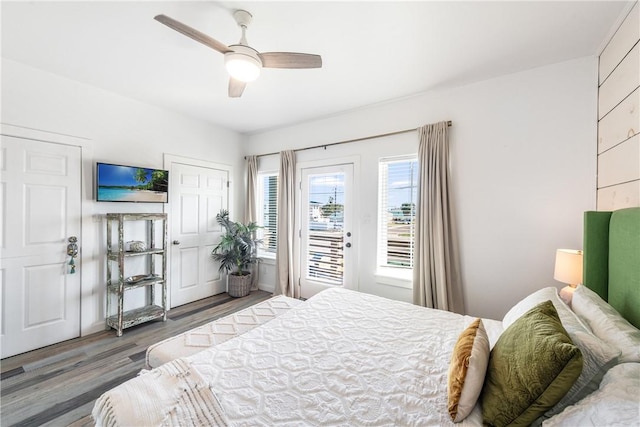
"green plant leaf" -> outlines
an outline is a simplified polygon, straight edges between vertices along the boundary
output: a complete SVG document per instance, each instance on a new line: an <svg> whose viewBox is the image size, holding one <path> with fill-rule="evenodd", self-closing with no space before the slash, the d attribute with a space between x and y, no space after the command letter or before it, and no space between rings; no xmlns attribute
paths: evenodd
<svg viewBox="0 0 640 427"><path fill-rule="evenodd" d="M222 236L220 241L212 251L212 258L220 263L219 271L227 271L227 273L244 275L249 264L256 262L257 259L256 254L257 245L262 242L255 237L256 230L260 228L254 221L246 225L239 222L230 221L228 210L222 209L216 216L216 222L223 228L225 232Z"/></svg>

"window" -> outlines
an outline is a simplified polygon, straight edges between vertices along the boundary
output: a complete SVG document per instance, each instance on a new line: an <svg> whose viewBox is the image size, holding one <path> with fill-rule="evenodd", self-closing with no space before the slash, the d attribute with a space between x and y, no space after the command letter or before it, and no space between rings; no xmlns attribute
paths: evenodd
<svg viewBox="0 0 640 427"><path fill-rule="evenodd" d="M258 251L258 256L275 256L276 250L277 216L277 184L278 178L276 173L258 173L258 188L257 192L258 200L257 207L258 211L257 213L258 223L262 228L258 230L258 236L263 242Z"/></svg>
<svg viewBox="0 0 640 427"><path fill-rule="evenodd" d="M378 222L379 226L378 239L378 267L386 270L388 268L408 270L413 268L415 210L417 195L417 184L418 164L415 156L401 158L383 159L379 161L379 209Z"/></svg>

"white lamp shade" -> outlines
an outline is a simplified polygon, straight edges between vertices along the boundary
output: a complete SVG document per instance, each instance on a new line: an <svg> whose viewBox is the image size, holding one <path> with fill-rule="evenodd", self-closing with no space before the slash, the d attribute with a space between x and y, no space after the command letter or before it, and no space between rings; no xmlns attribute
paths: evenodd
<svg viewBox="0 0 640 427"><path fill-rule="evenodd" d="M568 284L574 287L581 283L582 283L582 272L583 262L582 251L578 250L558 249L556 253L554 279L560 282Z"/></svg>
<svg viewBox="0 0 640 427"><path fill-rule="evenodd" d="M232 45L234 46L229 46L235 50L225 54L225 66L230 76L243 82L250 82L254 81L259 77L262 65L256 51L246 46L238 45Z"/></svg>

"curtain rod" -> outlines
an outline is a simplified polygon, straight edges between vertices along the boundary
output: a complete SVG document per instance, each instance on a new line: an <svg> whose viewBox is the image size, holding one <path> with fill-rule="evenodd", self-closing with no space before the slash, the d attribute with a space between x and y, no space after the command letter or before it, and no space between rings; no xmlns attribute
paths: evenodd
<svg viewBox="0 0 640 427"><path fill-rule="evenodd" d="M418 130L418 128L410 128L412 129L407 129L388 133L375 135L353 139L330 143L296 149L292 150L295 152L308 150L313 149L322 148L326 149L327 147L332 146L372 139L395 135L402 134ZM256 157L260 157L279 154L279 152L271 152L273 153L268 153L256 155ZM452 121L447 121L447 126L450 127L452 126ZM247 158L245 155L245 159Z"/></svg>

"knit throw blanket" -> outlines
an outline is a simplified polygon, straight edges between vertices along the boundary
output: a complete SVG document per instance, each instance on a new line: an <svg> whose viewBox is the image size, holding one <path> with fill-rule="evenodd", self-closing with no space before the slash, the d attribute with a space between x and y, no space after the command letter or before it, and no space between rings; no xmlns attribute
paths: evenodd
<svg viewBox="0 0 640 427"><path fill-rule="evenodd" d="M126 420L136 419L143 426L224 426L228 425L218 399L198 373L189 363L182 359L177 359L151 371L142 371L139 376L102 395L96 402L92 414L97 426L111 427L126 425ZM120 416L125 416L121 421ZM113 410L117 407L118 411Z"/></svg>

